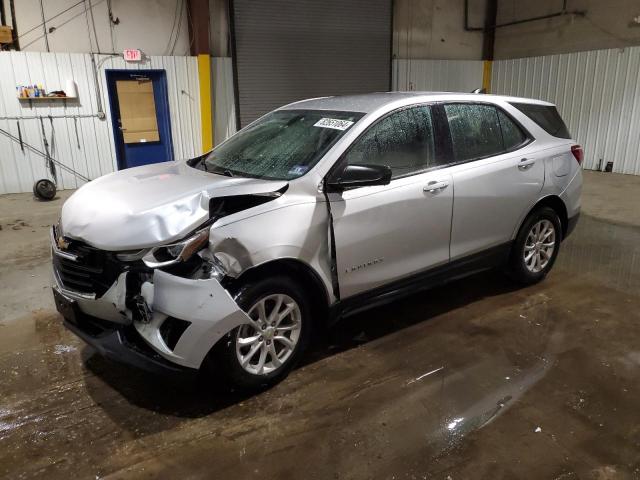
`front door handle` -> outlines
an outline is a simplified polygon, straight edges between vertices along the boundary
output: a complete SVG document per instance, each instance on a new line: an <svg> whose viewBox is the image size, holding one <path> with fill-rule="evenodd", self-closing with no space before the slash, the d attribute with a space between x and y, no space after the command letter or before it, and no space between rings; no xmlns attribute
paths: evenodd
<svg viewBox="0 0 640 480"><path fill-rule="evenodd" d="M430 181L423 189L424 192L433 193L437 193L443 190L448 187L449 183L448 181Z"/></svg>
<svg viewBox="0 0 640 480"><path fill-rule="evenodd" d="M518 164L518 168L521 170L527 170L532 167L535 163L535 159L532 159L522 158Z"/></svg>

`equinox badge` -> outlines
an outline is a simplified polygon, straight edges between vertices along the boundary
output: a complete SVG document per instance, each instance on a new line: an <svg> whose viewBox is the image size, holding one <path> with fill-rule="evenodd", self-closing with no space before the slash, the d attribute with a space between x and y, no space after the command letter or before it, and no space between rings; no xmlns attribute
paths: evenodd
<svg viewBox="0 0 640 480"><path fill-rule="evenodd" d="M382 256L381 258L377 258L361 264L352 266L346 269L344 273L351 273L368 267L377 264L381 263L385 260Z"/></svg>

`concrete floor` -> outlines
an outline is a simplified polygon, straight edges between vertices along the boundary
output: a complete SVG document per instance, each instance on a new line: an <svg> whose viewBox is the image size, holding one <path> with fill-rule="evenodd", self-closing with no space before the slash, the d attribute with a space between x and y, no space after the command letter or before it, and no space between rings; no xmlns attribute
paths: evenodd
<svg viewBox="0 0 640 480"><path fill-rule="evenodd" d="M428 478L447 479L488 478L611 479L640 478L640 222L639 214L640 177L588 173L585 178L584 215L573 236L563 244L555 269L542 284L518 290L497 273L481 274L339 323L303 365L273 390L245 398L207 384L170 383L100 358L62 327L47 288L49 273L47 226L56 220L63 197L51 203L37 203L28 195L0 196L0 477L6 478L316 478Z"/></svg>

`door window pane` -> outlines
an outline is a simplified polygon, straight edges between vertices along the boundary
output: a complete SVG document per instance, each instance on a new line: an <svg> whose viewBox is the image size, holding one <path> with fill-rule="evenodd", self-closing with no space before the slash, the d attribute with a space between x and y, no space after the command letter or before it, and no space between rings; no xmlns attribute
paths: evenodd
<svg viewBox="0 0 640 480"><path fill-rule="evenodd" d="M501 153L503 149L502 135L496 108L490 105L470 104L447 104L445 108L451 132L454 153L457 161L461 161L484 157Z"/></svg>
<svg viewBox="0 0 640 480"><path fill-rule="evenodd" d="M356 164L386 165L392 169L392 178L403 176L419 172L435 165L435 161L433 127L430 107L420 106L399 111L384 118L368 129L363 136L358 139L346 155L347 163L351 165Z"/></svg>
<svg viewBox="0 0 640 480"><path fill-rule="evenodd" d="M511 120L505 113L498 109L498 114L503 136L505 150L510 150L524 142L527 138L520 127Z"/></svg>

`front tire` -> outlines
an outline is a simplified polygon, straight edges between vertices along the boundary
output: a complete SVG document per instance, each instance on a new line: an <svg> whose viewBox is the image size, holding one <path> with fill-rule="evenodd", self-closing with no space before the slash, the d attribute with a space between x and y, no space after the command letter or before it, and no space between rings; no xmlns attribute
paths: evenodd
<svg viewBox="0 0 640 480"><path fill-rule="evenodd" d="M214 368L220 372L232 386L245 390L255 390L271 386L284 379L299 360L309 343L312 325L310 305L303 290L293 281L287 277L279 276L250 282L241 287L235 296L235 300L251 319L251 323L236 327L223 338L217 349Z"/></svg>
<svg viewBox="0 0 640 480"><path fill-rule="evenodd" d="M562 229L560 220L557 214L552 208L543 207L532 212L525 220L519 231L511 251L508 269L509 276L516 281L525 285L534 284L544 279L553 266L558 254L562 237Z"/></svg>

